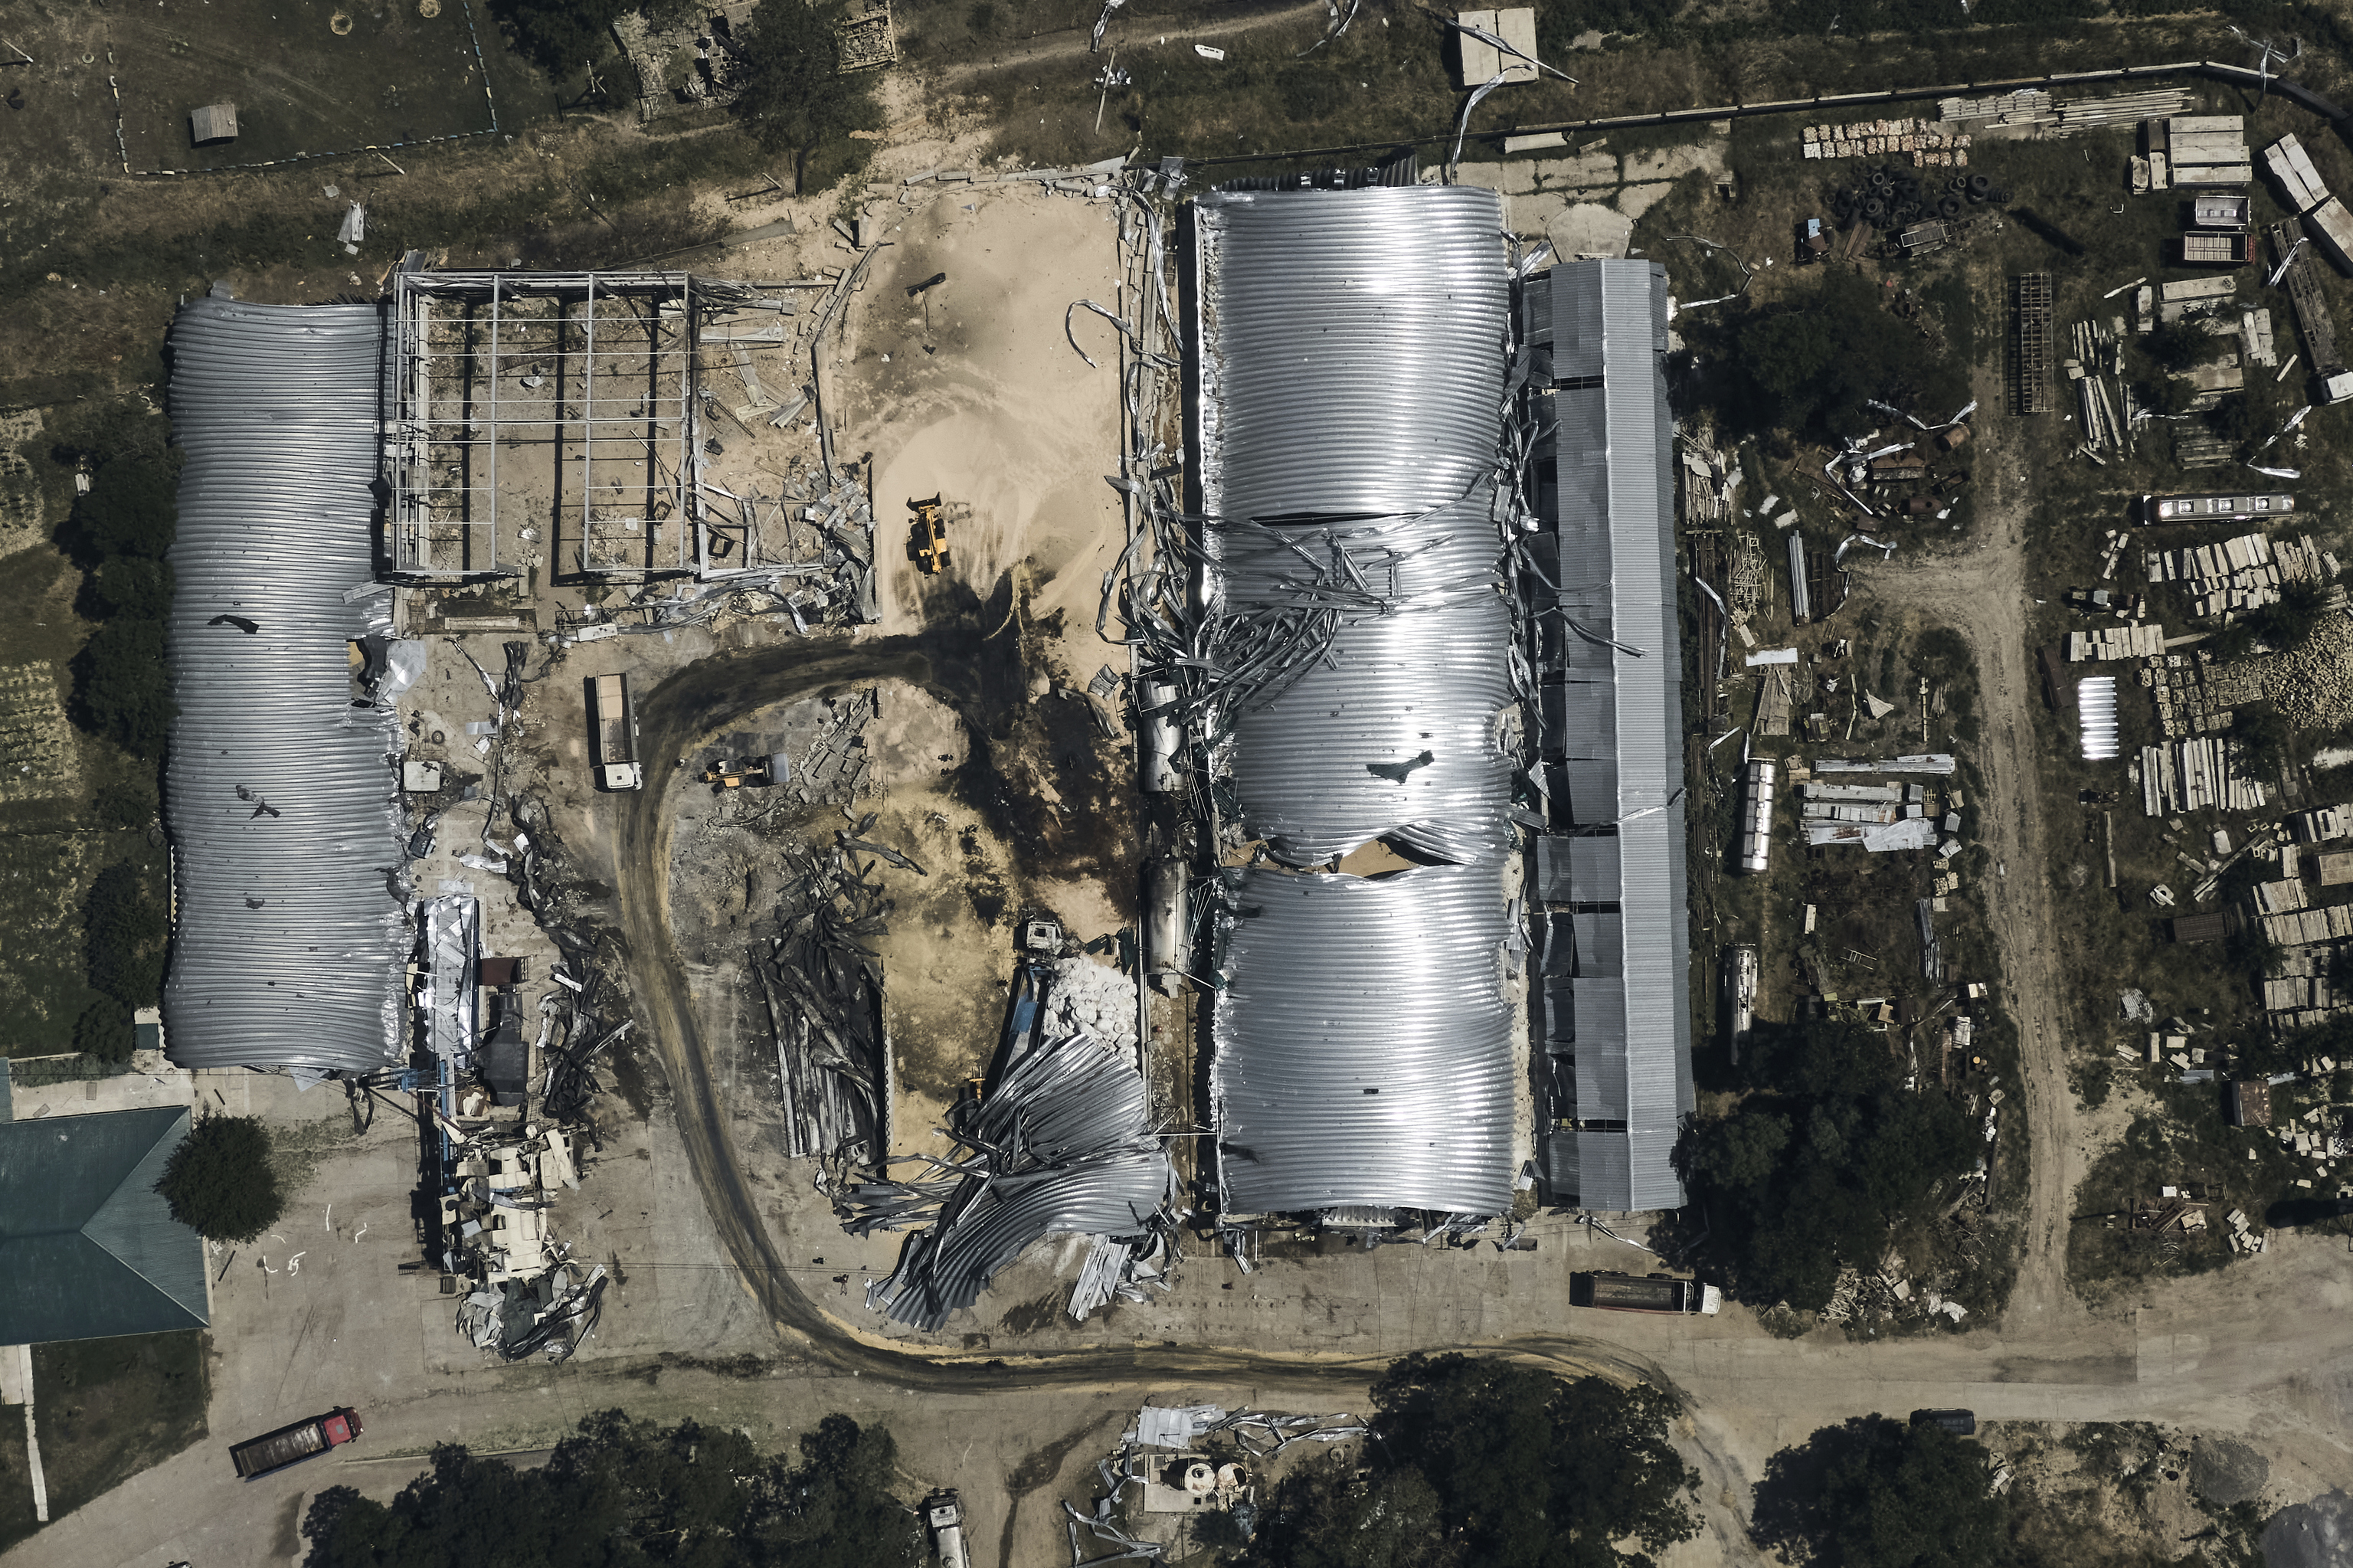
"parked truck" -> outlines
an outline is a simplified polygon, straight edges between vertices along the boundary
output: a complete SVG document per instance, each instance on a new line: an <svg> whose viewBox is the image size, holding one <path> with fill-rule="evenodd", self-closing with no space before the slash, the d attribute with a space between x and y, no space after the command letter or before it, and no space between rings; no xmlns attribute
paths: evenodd
<svg viewBox="0 0 2353 1568"><path fill-rule="evenodd" d="M595 761L599 786L609 790L633 790L642 788L642 768L637 756L636 727L626 675L616 673L595 676L589 682L590 721L596 746Z"/></svg>
<svg viewBox="0 0 2353 1568"><path fill-rule="evenodd" d="M1678 1315L1716 1315L1722 1304L1718 1287L1662 1274L1637 1277L1620 1272L1571 1273L1570 1282L1571 1305L1605 1309Z"/></svg>
<svg viewBox="0 0 2353 1568"><path fill-rule="evenodd" d="M249 1480L279 1471L359 1438L364 1425L354 1410L343 1407L298 1423L230 1447L230 1457L241 1479Z"/></svg>
<svg viewBox="0 0 2353 1568"><path fill-rule="evenodd" d="M970 1568L970 1560L965 1545L960 1496L954 1489L947 1489L934 1492L924 1499L923 1506L924 1519L932 1535L934 1552L941 1568Z"/></svg>

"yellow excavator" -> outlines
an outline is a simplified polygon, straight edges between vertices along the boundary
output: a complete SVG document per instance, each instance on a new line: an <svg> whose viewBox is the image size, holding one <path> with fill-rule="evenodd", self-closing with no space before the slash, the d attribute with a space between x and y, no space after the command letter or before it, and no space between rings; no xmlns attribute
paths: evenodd
<svg viewBox="0 0 2353 1568"><path fill-rule="evenodd" d="M730 760L723 758L714 762L699 776L701 781L713 786L715 790L733 789L748 786L762 787L786 783L791 776L787 753L780 752L763 757Z"/></svg>
<svg viewBox="0 0 2353 1568"><path fill-rule="evenodd" d="M935 575L948 565L949 550L944 535L945 524L943 510L943 494L937 494L927 500L910 499L907 504L915 516L911 532L911 556L925 575Z"/></svg>

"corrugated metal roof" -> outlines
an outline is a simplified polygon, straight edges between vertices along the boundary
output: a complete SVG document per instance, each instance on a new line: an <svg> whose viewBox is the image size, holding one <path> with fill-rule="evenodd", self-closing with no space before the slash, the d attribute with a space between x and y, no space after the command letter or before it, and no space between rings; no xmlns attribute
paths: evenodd
<svg viewBox="0 0 2353 1568"><path fill-rule="evenodd" d="M1508 932L1500 854L1472 865L1417 868L1375 879L1258 869L1227 873L1237 919L1222 966L1228 980L1214 1002L1215 1053L1210 1075L1225 1209L1249 1213L1292 1213L1352 1202L1470 1213L1498 1213L1512 1202L1514 1072L1499 952Z"/></svg>
<svg viewBox="0 0 2353 1568"><path fill-rule="evenodd" d="M1632 261L1584 261L1555 268L1538 284L1549 283L1555 376L1598 384L1555 390L1552 461L1559 483L1562 582L1569 580L1572 557L1607 565L1609 635L1628 646L1609 652L1610 722L1578 731L1580 715L1566 693L1548 710L1571 725L1569 735L1546 737L1547 751L1573 758L1608 750L1609 769L1570 762L1569 801L1575 821L1615 824L1620 882L1614 949L1600 921L1579 924L1580 959L1588 932L1598 955L1622 967L1622 980L1578 979L1576 1000L1577 1117L1628 1122L1627 1133L1582 1133L1579 1139L1616 1139L1614 1160L1585 1165L1588 1181L1602 1183L1609 1203L1587 1193L1588 1205L1623 1207L1635 1192L1674 1207L1683 1196L1664 1155L1694 1100L1691 1085L1685 854L1682 810L1683 738L1672 515L1672 421L1659 360L1665 344L1666 279L1656 264Z"/></svg>
<svg viewBox="0 0 2353 1568"><path fill-rule="evenodd" d="M1211 1073L1224 1207L1234 1212L1315 1212L1364 1205L1493 1214L1512 1202L1514 1072L1499 952L1509 930L1502 873L1510 850L1513 758L1498 746L1497 715L1515 700L1501 477L1510 300L1500 201L1474 187L1216 194L1196 204L1194 233L1202 324L1197 425L1201 490L1220 613L1235 623L1301 604L1343 605L1324 655L1287 683L1236 699L1229 758L1244 824L1291 864L1315 864L1384 835L1447 863L1375 880L1259 870L1231 875L1227 892L1241 914L1227 943Z"/></svg>
<svg viewBox="0 0 2353 1568"><path fill-rule="evenodd" d="M353 707L346 641L383 627L384 600L346 604L343 591L372 578L383 332L376 306L282 307L206 298L182 308L174 323L170 410L183 451L167 655L179 712L171 727L164 807L174 845L177 914L164 1005L168 1056L181 1066L290 1065L364 1072L401 1060L406 1040L405 965L413 941L393 879L406 860L396 810L398 736L392 711ZM213 620L227 612L259 624L255 635Z"/></svg>

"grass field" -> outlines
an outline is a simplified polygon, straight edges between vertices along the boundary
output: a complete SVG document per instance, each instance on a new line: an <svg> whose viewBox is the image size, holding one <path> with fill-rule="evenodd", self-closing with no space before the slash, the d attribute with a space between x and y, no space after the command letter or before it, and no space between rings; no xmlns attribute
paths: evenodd
<svg viewBox="0 0 2353 1568"><path fill-rule="evenodd" d="M0 5L10 36L37 61L8 79L25 96L22 109L0 118L0 164L15 164L20 172L121 171L123 157L139 174L197 171L477 133L538 116L551 107L545 79L504 48L489 16L465 0L170 0L151 9L38 11L23 5ZM189 111L222 101L237 105L239 135L233 142L195 146ZM115 142L119 87L121 143Z"/></svg>
<svg viewBox="0 0 2353 1568"><path fill-rule="evenodd" d="M126 1479L206 1436L206 1334L196 1330L175 1332L40 1345L33 1352L36 1412L51 1518L58 1519ZM13 1409L0 1431L0 1550L37 1531L26 1476L24 1429Z"/></svg>

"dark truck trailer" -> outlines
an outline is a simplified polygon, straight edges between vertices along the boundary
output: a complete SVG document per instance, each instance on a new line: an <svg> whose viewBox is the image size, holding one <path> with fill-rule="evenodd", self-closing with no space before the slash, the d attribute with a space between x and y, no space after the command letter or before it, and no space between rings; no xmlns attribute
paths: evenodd
<svg viewBox="0 0 2353 1568"><path fill-rule="evenodd" d="M1570 1279L1571 1305L1603 1309L1682 1315L1715 1315L1720 1310L1721 1296L1718 1287L1663 1275L1636 1277L1619 1272L1572 1273Z"/></svg>
<svg viewBox="0 0 2353 1568"><path fill-rule="evenodd" d="M364 1426L354 1410L343 1407L232 1446L229 1452L240 1478L248 1480L283 1469L357 1439Z"/></svg>

